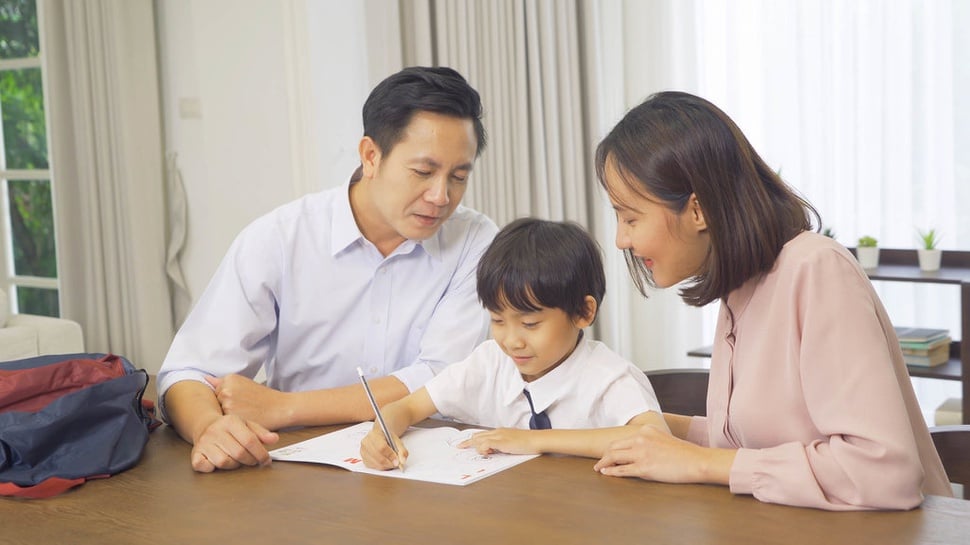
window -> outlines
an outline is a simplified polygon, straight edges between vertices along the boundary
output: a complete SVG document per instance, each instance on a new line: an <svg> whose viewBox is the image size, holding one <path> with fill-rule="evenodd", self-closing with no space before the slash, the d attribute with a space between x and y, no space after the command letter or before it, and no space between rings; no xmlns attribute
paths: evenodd
<svg viewBox="0 0 970 545"><path fill-rule="evenodd" d="M37 0L0 0L0 116L3 120L0 135L0 248L2 259L0 267L0 289L8 291L16 312L54 316L59 316L58 287L53 204L45 109L43 62L39 36Z"/></svg>

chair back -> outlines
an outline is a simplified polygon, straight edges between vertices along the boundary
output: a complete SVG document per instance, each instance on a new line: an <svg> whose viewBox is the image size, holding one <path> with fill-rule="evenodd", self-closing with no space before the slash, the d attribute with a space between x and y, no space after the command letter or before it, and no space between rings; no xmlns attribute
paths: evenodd
<svg viewBox="0 0 970 545"><path fill-rule="evenodd" d="M948 425L931 427L929 430L950 482L963 485L963 495L965 499L970 499L970 425Z"/></svg>
<svg viewBox="0 0 970 545"><path fill-rule="evenodd" d="M667 369L653 370L645 372L653 387L663 412L678 414L686 416L706 416L706 407L709 373L708 369L700 368L686 368L682 369Z"/></svg>

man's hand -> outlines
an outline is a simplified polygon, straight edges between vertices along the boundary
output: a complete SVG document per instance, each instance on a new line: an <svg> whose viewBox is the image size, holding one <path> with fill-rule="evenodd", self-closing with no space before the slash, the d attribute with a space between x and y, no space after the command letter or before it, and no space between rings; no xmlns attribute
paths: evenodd
<svg viewBox="0 0 970 545"><path fill-rule="evenodd" d="M292 420L292 410L289 404L290 396L283 392L261 385L250 379L239 375L232 374L221 378L211 377L206 377L207 382L214 388L214 392L224 414L236 416L241 419L259 424L267 429L274 430L293 425Z"/></svg>
<svg viewBox="0 0 970 545"><path fill-rule="evenodd" d="M199 436L193 441L194 445L191 454L191 463L194 470L201 472L211 472L217 469L236 469L242 465L255 466L269 465L271 461L266 445L274 444L278 439L278 434L269 431L258 423L244 420L236 416L224 415L211 422Z"/></svg>

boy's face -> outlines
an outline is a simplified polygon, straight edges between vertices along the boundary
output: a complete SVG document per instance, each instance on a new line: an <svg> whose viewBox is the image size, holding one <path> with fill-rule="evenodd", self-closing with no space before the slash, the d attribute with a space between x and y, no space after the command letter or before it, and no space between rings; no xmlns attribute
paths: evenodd
<svg viewBox="0 0 970 545"><path fill-rule="evenodd" d="M362 181L352 187L352 200L356 220L364 236L386 255L407 239L422 240L432 237L461 202L476 155L477 141L472 120L428 112L418 112L412 117L401 138L388 153L383 153L369 137L362 139L359 150L363 169Z"/></svg>
<svg viewBox="0 0 970 545"><path fill-rule="evenodd" d="M577 344L580 331L591 323L591 318L572 318L563 310L556 308L544 308L536 312L522 311L507 307L500 312L490 312L492 337L516 365L523 379L527 382L531 382L543 376L563 362L572 352ZM587 297L591 302L593 297Z"/></svg>

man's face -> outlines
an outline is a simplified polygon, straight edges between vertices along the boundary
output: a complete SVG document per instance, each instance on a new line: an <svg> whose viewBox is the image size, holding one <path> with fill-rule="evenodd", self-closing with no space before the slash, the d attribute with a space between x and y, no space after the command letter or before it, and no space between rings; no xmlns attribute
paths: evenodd
<svg viewBox="0 0 970 545"><path fill-rule="evenodd" d="M476 154L477 141L472 120L428 112L418 112L413 116L402 137L389 153L384 154L368 136L361 140L360 152L363 169L363 179L351 189L358 192L357 198L352 194L355 216L364 236L378 247L383 255L387 255L406 239L423 240L433 236L458 205L464 193Z"/></svg>

